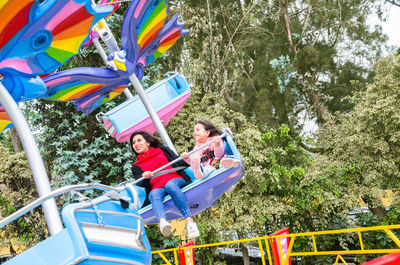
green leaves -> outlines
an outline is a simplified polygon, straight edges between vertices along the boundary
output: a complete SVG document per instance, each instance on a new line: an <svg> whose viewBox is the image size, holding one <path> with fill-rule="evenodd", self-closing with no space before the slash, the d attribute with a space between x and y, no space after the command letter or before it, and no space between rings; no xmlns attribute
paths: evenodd
<svg viewBox="0 0 400 265"><path fill-rule="evenodd" d="M37 198L37 194L29 166L24 153L13 154L0 143L0 166L0 217L5 217L9 215L27 204ZM1 229L0 236L0 248L9 247L11 243L15 245L19 245L23 250L40 241L46 236L47 232L44 218L40 209L36 209L27 214Z"/></svg>

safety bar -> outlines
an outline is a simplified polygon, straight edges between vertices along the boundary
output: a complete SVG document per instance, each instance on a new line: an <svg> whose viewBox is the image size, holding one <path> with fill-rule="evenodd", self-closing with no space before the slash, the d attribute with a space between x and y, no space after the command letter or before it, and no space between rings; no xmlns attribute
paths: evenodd
<svg viewBox="0 0 400 265"><path fill-rule="evenodd" d="M183 159L182 157L181 157L176 158L176 159L153 171L152 173L155 174L159 172L169 166ZM190 156L195 153L203 149L213 143L214 143L214 140L212 140L193 150L189 152L188 151L188 156ZM132 182L133 185L145 179L146 178L142 177ZM225 137L228 133L226 132L219 136L221 138Z"/></svg>
<svg viewBox="0 0 400 265"><path fill-rule="evenodd" d="M28 204L22 208L1 220L0 221L0 229L26 213L39 206L47 200L63 194L72 191L92 189L97 189L106 191L107 190L123 191L125 188L124 186L118 187L114 187L105 185L98 183L85 183L83 184L79 184L62 187L51 192L46 195L39 198ZM137 195L133 197L136 198Z"/></svg>

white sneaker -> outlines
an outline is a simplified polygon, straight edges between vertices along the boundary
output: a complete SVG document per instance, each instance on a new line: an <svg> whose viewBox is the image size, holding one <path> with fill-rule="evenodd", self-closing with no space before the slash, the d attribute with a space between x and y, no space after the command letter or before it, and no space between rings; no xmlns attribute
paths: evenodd
<svg viewBox="0 0 400 265"><path fill-rule="evenodd" d="M169 222L168 222L164 220L160 221L160 225L159 223L161 233L165 236L168 236L172 234L172 228Z"/></svg>
<svg viewBox="0 0 400 265"><path fill-rule="evenodd" d="M189 221L186 226L188 234L188 239L190 239L195 238L200 236L200 234L197 226L195 222Z"/></svg>

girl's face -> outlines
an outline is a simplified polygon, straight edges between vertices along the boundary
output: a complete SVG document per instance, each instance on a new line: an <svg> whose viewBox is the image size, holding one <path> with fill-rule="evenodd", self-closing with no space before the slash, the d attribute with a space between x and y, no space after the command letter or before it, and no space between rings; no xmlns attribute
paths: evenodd
<svg viewBox="0 0 400 265"><path fill-rule="evenodd" d="M132 142L132 146L136 153L137 152L139 154L143 154L148 151L149 147L150 147L150 143L146 141L142 135L140 134L138 134L134 136Z"/></svg>
<svg viewBox="0 0 400 265"><path fill-rule="evenodd" d="M193 136L196 142L205 143L207 140L210 133L210 131L205 129L204 125L200 123L197 123L194 127Z"/></svg>

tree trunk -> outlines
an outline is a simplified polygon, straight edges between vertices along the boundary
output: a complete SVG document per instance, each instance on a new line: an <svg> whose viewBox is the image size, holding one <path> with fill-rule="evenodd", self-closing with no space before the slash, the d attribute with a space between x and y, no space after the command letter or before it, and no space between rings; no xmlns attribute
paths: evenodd
<svg viewBox="0 0 400 265"><path fill-rule="evenodd" d="M387 213L387 210L382 206L378 206L376 207L368 207L369 209L374 215L382 217L385 217ZM362 200L369 205L372 205L372 198L371 200L369 196L364 196L363 195Z"/></svg>
<svg viewBox="0 0 400 265"><path fill-rule="evenodd" d="M21 145L17 132L13 126L10 130L10 134L11 140L15 153L20 153L22 151L21 146Z"/></svg>
<svg viewBox="0 0 400 265"><path fill-rule="evenodd" d="M240 246L241 246L241 250L243 255L243 264L246 265L250 265L250 259L249 252L246 246L244 245L246 244L241 243Z"/></svg>

